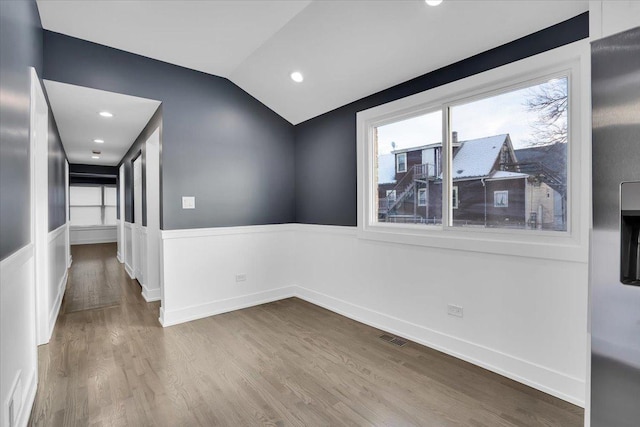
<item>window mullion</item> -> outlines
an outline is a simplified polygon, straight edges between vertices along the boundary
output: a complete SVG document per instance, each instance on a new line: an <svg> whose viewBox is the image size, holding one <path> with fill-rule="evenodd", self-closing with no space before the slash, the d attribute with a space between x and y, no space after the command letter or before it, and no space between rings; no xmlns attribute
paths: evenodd
<svg viewBox="0 0 640 427"><path fill-rule="evenodd" d="M450 172L451 168L452 151L451 146L450 112L450 106L446 104L442 106L442 151L441 155L442 161L442 207L443 229L445 229L452 226L452 216L450 200L451 176Z"/></svg>

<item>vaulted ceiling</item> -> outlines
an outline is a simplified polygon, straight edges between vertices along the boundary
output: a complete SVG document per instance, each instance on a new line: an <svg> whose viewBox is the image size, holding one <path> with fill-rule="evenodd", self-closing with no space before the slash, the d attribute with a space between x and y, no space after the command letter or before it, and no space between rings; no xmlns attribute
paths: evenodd
<svg viewBox="0 0 640 427"><path fill-rule="evenodd" d="M301 122L373 93L568 19L588 10L588 1L521 1L445 0L440 6L431 7L421 0L395 0L315 1L299 0L169 1L37 0L44 29L83 39L212 74L226 77L294 124ZM293 70L300 70L305 77L304 83L294 83L289 76Z"/></svg>

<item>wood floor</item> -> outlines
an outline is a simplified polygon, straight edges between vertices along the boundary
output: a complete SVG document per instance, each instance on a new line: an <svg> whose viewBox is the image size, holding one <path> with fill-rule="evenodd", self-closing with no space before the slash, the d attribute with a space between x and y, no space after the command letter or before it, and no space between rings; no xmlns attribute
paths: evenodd
<svg viewBox="0 0 640 427"><path fill-rule="evenodd" d="M39 388L29 425L46 426L257 426L370 426L583 426L583 410L490 372L411 342L401 348L380 339L382 332L297 299L289 299L162 329L158 322L158 303L147 303L141 298L138 282L130 280L115 258L115 244L72 246L73 264L63 306L50 344L39 347Z"/></svg>

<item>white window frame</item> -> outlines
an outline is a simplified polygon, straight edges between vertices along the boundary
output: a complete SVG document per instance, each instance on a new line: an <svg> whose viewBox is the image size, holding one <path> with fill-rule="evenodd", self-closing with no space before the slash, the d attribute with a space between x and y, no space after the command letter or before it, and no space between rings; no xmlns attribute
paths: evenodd
<svg viewBox="0 0 640 427"><path fill-rule="evenodd" d="M391 201L395 201L396 199L396 190L386 190L386 196L387 200Z"/></svg>
<svg viewBox="0 0 640 427"><path fill-rule="evenodd" d="M406 173L407 171L407 154L405 151L404 153L400 153L396 154L396 173ZM400 169L400 157L404 158L404 169Z"/></svg>
<svg viewBox="0 0 640 427"><path fill-rule="evenodd" d="M365 239L488 253L588 262L589 197L590 127L590 48L588 40L582 40L547 52L357 113L358 218L358 237ZM564 75L569 76L569 141L567 161L568 202L567 231L496 229L453 227L453 210L450 202L453 185L450 178L443 181L443 225L405 224L379 222L377 216L377 184L375 180L375 152L373 130L377 127L440 110L444 112L450 107L529 86L550 78ZM448 114L443 114L443 136L447 149L442 151L442 175L448 178L451 165L451 132Z"/></svg>
<svg viewBox="0 0 640 427"><path fill-rule="evenodd" d="M427 206L427 189L425 188L418 188L418 193L417 198L418 202L418 206L422 207ZM424 193L424 202L421 202L420 194L423 193Z"/></svg>
<svg viewBox="0 0 640 427"><path fill-rule="evenodd" d="M508 208L509 192L508 190L498 190L494 191L494 200L493 207L496 208ZM506 204L502 205L497 205L498 195L503 194L503 192L506 197Z"/></svg>

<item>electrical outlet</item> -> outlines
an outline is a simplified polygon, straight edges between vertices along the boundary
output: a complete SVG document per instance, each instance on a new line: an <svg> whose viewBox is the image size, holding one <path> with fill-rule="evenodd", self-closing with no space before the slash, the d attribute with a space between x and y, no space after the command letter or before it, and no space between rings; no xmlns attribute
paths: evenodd
<svg viewBox="0 0 640 427"><path fill-rule="evenodd" d="M451 304L449 304L448 307L448 314L452 316L461 317L462 319L463 315L463 308L464 307Z"/></svg>
<svg viewBox="0 0 640 427"><path fill-rule="evenodd" d="M240 273L242 274L236 274L236 282L243 282L247 280L247 275L244 273Z"/></svg>

